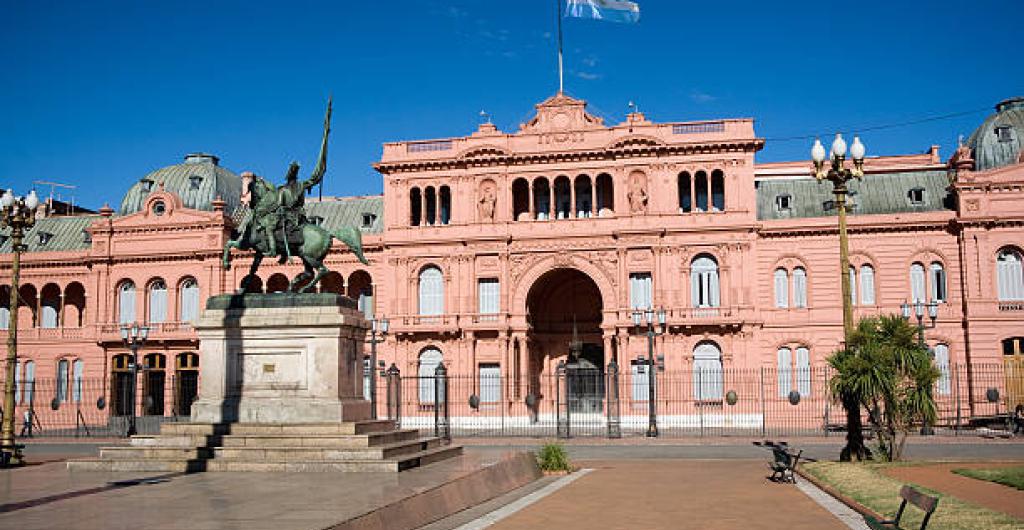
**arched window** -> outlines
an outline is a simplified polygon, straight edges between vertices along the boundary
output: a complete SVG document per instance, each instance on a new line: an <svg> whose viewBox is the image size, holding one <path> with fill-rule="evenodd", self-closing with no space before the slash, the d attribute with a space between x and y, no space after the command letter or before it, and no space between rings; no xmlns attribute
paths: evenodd
<svg viewBox="0 0 1024 530"><path fill-rule="evenodd" d="M793 269L793 306L797 308L803 308L807 307L807 277L806 270L800 266Z"/></svg>
<svg viewBox="0 0 1024 530"><path fill-rule="evenodd" d="M777 366L778 396L783 397L788 396L792 389L792 351L787 347L780 347L777 352Z"/></svg>
<svg viewBox="0 0 1024 530"><path fill-rule="evenodd" d="M57 366L56 383L56 398L59 402L63 402L67 401L68 397L69 367L69 363L67 359L60 359Z"/></svg>
<svg viewBox="0 0 1024 530"><path fill-rule="evenodd" d="M709 211L708 196L708 180L706 172L702 171L698 171L695 176L694 188L695 194L695 210L698 212L705 212Z"/></svg>
<svg viewBox="0 0 1024 530"><path fill-rule="evenodd" d="M441 186L439 192L439 200L440 204L439 213L439 223L442 225L449 225L451 218L451 194L449 186Z"/></svg>
<svg viewBox="0 0 1024 530"><path fill-rule="evenodd" d="M938 302L944 302L947 300L946 275L943 265L938 262L932 262L929 268L931 300Z"/></svg>
<svg viewBox="0 0 1024 530"><path fill-rule="evenodd" d="M432 347L422 351L419 357L418 368L418 385L419 403L430 405L435 402L435 372L438 365L442 363L443 357L441 351Z"/></svg>
<svg viewBox="0 0 1024 530"><path fill-rule="evenodd" d="M287 292L288 290L289 282L288 277L281 273L275 273L268 278L266 288L267 293Z"/></svg>
<svg viewBox="0 0 1024 530"><path fill-rule="evenodd" d="M410 226L418 226L421 224L422 214L422 198L420 188L413 187L410 191Z"/></svg>
<svg viewBox="0 0 1024 530"><path fill-rule="evenodd" d="M875 278L873 266L864 263L860 268L861 301L862 305L875 305Z"/></svg>
<svg viewBox="0 0 1024 530"><path fill-rule="evenodd" d="M149 317L148 321L152 323L161 323L166 321L167 313L167 290L166 285L163 280L158 280L151 282L149 290Z"/></svg>
<svg viewBox="0 0 1024 530"><path fill-rule="evenodd" d="M606 173L601 173L596 180L596 203L599 217L607 217L613 215L614 211L614 186L612 177Z"/></svg>
<svg viewBox="0 0 1024 530"><path fill-rule="evenodd" d="M848 269L848 274L850 294L850 302L853 306L857 304L857 272L854 266L850 266Z"/></svg>
<svg viewBox="0 0 1024 530"><path fill-rule="evenodd" d="M443 276L440 269L434 266L430 266L423 269L419 275L419 315L440 315L444 313L444 283Z"/></svg>
<svg viewBox="0 0 1024 530"><path fill-rule="evenodd" d="M777 268L774 273L774 293L775 307L780 308L785 308L789 307L788 297L789 281L788 271L783 268Z"/></svg>
<svg viewBox="0 0 1024 530"><path fill-rule="evenodd" d="M58 327L58 323L60 307L60 288L54 284L48 284L43 287L40 293L41 300L40 327L51 329Z"/></svg>
<svg viewBox="0 0 1024 530"><path fill-rule="evenodd" d="M72 364L73 379L72 380L72 400L77 403L82 401L83 393L84 363L82 359L76 359Z"/></svg>
<svg viewBox="0 0 1024 530"><path fill-rule="evenodd" d="M180 311L179 320L183 322L193 322L197 319L199 311L199 289L197 281L191 277L182 282L179 291L179 303Z"/></svg>
<svg viewBox="0 0 1024 530"><path fill-rule="evenodd" d="M919 301L923 302L927 302L926 298L926 291L925 268L921 263L913 263L910 268L911 302L915 303Z"/></svg>
<svg viewBox="0 0 1024 530"><path fill-rule="evenodd" d="M135 287L133 282L129 281L123 281L118 288L118 322L122 324L135 322L136 318L135 311Z"/></svg>
<svg viewBox="0 0 1024 530"><path fill-rule="evenodd" d="M702 401L709 400L718 400L722 399L723 377L721 351L715 342L702 342L695 347L694 354L694 386L695 398Z"/></svg>
<svg viewBox="0 0 1024 530"><path fill-rule="evenodd" d="M374 303L373 280L369 273L364 270L358 270L349 275L347 296L357 300L357 309L362 312L365 318L370 319L374 318Z"/></svg>
<svg viewBox="0 0 1024 530"><path fill-rule="evenodd" d="M691 187L692 185L690 172L683 172L679 173L677 182L679 209L680 213L690 213L692 210L692 202Z"/></svg>
<svg viewBox="0 0 1024 530"><path fill-rule="evenodd" d="M591 209L593 204L592 189L592 185L590 177L586 175L580 175L576 177L574 185L575 189L575 210L577 218L587 218L591 217Z"/></svg>
<svg viewBox="0 0 1024 530"><path fill-rule="evenodd" d="M512 200L513 212L513 219L516 221L526 220L528 216L530 196L529 184L525 178L519 178L514 181L512 186L513 202Z"/></svg>
<svg viewBox="0 0 1024 530"><path fill-rule="evenodd" d="M725 210L724 173L720 170L713 170L711 178L711 187L712 211L716 212Z"/></svg>
<svg viewBox="0 0 1024 530"><path fill-rule="evenodd" d="M934 364L940 375L935 384L936 395L949 395L951 391L950 364L950 354L948 345L940 343L935 346L934 351Z"/></svg>
<svg viewBox="0 0 1024 530"><path fill-rule="evenodd" d="M691 264L691 300L694 308L715 308L720 306L718 266L716 261L710 256L702 255L694 259Z"/></svg>
<svg viewBox="0 0 1024 530"><path fill-rule="evenodd" d="M555 206L557 219L566 219L570 218L572 209L571 199L572 195L570 182L568 177L564 176L558 176L554 182Z"/></svg>
<svg viewBox="0 0 1024 530"><path fill-rule="evenodd" d="M1024 300L1024 270L1021 253L1016 249L1008 248L1000 251L997 257L997 278L998 300L1013 301Z"/></svg>
<svg viewBox="0 0 1024 530"><path fill-rule="evenodd" d="M795 361L797 390L804 397L810 396L811 390L811 376L809 358L809 352L808 348L801 346L796 349L796 357Z"/></svg>
<svg viewBox="0 0 1024 530"><path fill-rule="evenodd" d="M549 185L546 178L536 178L533 183L533 191L534 209L537 220L546 220L550 219L550 202L551 198Z"/></svg>
<svg viewBox="0 0 1024 530"><path fill-rule="evenodd" d="M424 194L425 198L425 226L434 226L437 222L437 195L434 187L427 187Z"/></svg>

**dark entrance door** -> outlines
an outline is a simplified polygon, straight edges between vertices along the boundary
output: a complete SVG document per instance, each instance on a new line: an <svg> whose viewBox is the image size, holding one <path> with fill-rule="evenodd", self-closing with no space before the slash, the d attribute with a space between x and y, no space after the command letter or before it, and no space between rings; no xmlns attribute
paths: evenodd
<svg viewBox="0 0 1024 530"><path fill-rule="evenodd" d="M176 414L182 416L191 416L191 407L197 396L198 392L198 371L192 370L179 370L177 373L177 384L176 401L178 408Z"/></svg>
<svg viewBox="0 0 1024 530"><path fill-rule="evenodd" d="M164 413L164 402L165 374L164 370L145 370L144 407L143 415L155 415L162 416Z"/></svg>
<svg viewBox="0 0 1024 530"><path fill-rule="evenodd" d="M603 359L603 352L601 346L593 344L583 344L582 352L574 361L567 365L567 380L570 411L574 413L601 413L604 407L605 389Z"/></svg>
<svg viewBox="0 0 1024 530"><path fill-rule="evenodd" d="M112 407L114 416L126 416L132 414L131 376L130 372L120 371L112 373Z"/></svg>

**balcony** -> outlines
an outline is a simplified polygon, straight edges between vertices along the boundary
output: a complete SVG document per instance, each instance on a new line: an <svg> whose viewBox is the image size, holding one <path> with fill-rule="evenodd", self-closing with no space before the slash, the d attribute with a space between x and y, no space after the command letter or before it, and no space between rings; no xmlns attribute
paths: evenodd
<svg viewBox="0 0 1024 530"><path fill-rule="evenodd" d="M1024 312L1024 301L1002 301L998 303L998 310L1000 313L1015 312Z"/></svg>
<svg viewBox="0 0 1024 530"><path fill-rule="evenodd" d="M697 326L740 326L746 319L746 314L738 308L730 306L728 307L694 307L672 308L668 310L667 323L669 327L678 327L687 328Z"/></svg>
<svg viewBox="0 0 1024 530"><path fill-rule="evenodd" d="M397 334L428 333L456 333L459 328L459 321L457 315L447 314L439 315L400 315L391 319L392 331Z"/></svg>
<svg viewBox="0 0 1024 530"><path fill-rule="evenodd" d="M54 342L74 340L91 340L94 332L92 327L41 328L40 328L18 328L18 340L29 342ZM6 338L8 335L8 330L4 329L0 331L0 337Z"/></svg>
<svg viewBox="0 0 1024 530"><path fill-rule="evenodd" d="M197 341L196 335L191 322L171 321L170 322L154 323L144 324L150 326L147 342L158 341ZM102 342L121 342L120 323L105 323L97 325L98 331L98 340Z"/></svg>

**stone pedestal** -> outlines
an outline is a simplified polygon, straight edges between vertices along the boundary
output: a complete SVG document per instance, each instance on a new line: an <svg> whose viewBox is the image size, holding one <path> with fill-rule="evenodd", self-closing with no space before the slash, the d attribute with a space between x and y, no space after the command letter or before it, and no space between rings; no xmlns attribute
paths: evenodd
<svg viewBox="0 0 1024 530"><path fill-rule="evenodd" d="M223 295L209 298L206 309L195 326L200 343L200 363L202 372L198 399L192 406L192 421L199 423L272 423L277 424L358 421L370 418L370 402L363 399L363 342L369 325L350 298L333 294L275 294Z"/></svg>

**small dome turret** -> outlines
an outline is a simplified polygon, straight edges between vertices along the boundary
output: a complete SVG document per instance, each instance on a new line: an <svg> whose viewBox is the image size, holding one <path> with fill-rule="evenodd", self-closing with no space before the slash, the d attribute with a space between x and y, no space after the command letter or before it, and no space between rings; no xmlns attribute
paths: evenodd
<svg viewBox="0 0 1024 530"><path fill-rule="evenodd" d="M219 166L219 158L213 155L202 153L195 153L184 156L184 162L159 169L148 174L132 185L123 198L119 210L119 215L128 215L140 211L148 194L162 188L179 196L186 208L199 210L214 211L215 201L220 197L226 211L231 212L238 206L242 187L241 178L229 170Z"/></svg>
<svg viewBox="0 0 1024 530"><path fill-rule="evenodd" d="M996 113L988 117L969 137L966 145L972 150L975 163L975 170L982 171L1014 164L1018 162L1024 141L1024 97L1012 97L995 105Z"/></svg>

